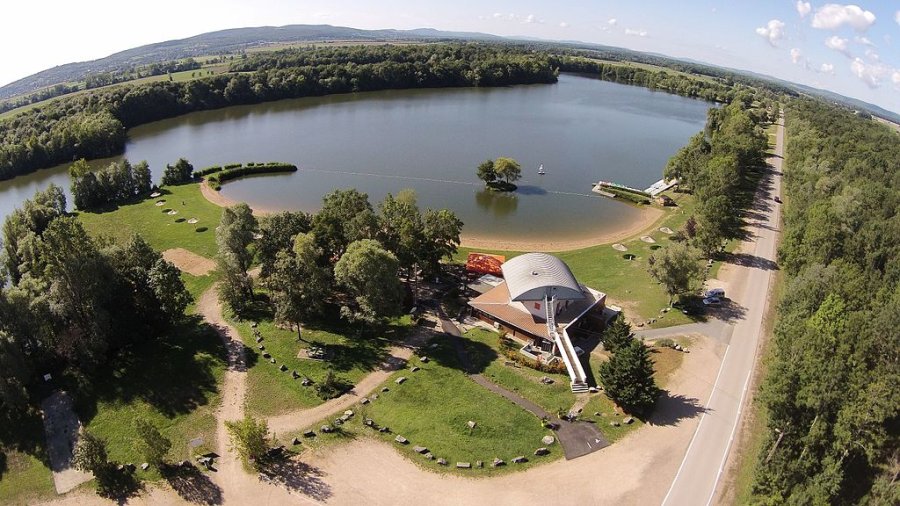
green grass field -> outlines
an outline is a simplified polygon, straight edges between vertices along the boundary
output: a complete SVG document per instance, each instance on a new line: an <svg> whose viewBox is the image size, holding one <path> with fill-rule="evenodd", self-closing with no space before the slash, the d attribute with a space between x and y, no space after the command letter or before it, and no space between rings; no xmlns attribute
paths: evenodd
<svg viewBox="0 0 900 506"><path fill-rule="evenodd" d="M49 464L49 459L44 446L44 430L39 412L34 411L11 423L14 426L0 427L0 441L17 441L13 446L4 447L0 442L0 504L21 505L32 504L55 497L55 489Z"/></svg>
<svg viewBox="0 0 900 506"><path fill-rule="evenodd" d="M175 329L169 335L139 343L124 351L86 387L82 385L78 390L68 389L76 395L76 409L86 429L105 439L109 445L109 458L122 462L142 463L143 459L136 449L134 420L144 418L157 426L173 443L169 458L176 461L215 449L215 413L219 400L219 389L224 373L226 361L224 349L217 334L209 326L198 324L196 320ZM154 472L149 477L158 478Z"/></svg>
<svg viewBox="0 0 900 506"><path fill-rule="evenodd" d="M198 183L161 188L162 196L120 206L115 210L97 213L89 212L78 212L79 218L89 232L96 236L106 236L118 241L124 241L134 234L140 234L157 251L180 247L191 251L207 258L214 258L216 254L215 229L221 218L222 208L211 203L201 195ZM173 217L165 213L170 209L178 212ZM193 217L199 221L195 225L187 222ZM163 206L155 206L159 200L165 201Z"/></svg>
<svg viewBox="0 0 900 506"><path fill-rule="evenodd" d="M569 410L575 402L575 395L570 391L568 375L544 373L518 364L505 365L509 360L499 351L499 335L492 331L480 328L474 328L465 333L466 347L473 364L486 377L497 384L532 401L551 413L555 413L559 410ZM554 383L547 385L540 383L540 378L545 376L552 378Z"/></svg>
<svg viewBox="0 0 900 506"><path fill-rule="evenodd" d="M271 416L318 405L325 401L317 395L314 386L303 387L300 379L294 379L291 372L296 371L318 383L332 370L341 380L354 384L377 367L386 358L389 346L403 339L411 323L410 317L403 317L394 321L376 336L361 336L349 335L346 327L340 324L311 323L303 327L303 341L298 340L297 331L280 328L274 324L270 310L260 303L257 310L245 320L231 319L249 350L247 358L249 366L247 411L255 416ZM303 350L313 344L323 347L329 356L326 360L318 360L297 356ZM250 324L254 321L258 323L258 330L263 339L264 350L259 350ZM277 360L274 364L262 356L267 353ZM282 364L289 368L285 373L279 369Z"/></svg>
<svg viewBox="0 0 900 506"><path fill-rule="evenodd" d="M543 428L537 417L470 380L462 371L449 337L437 334L431 341L434 347L427 349L429 363L423 363L414 357L408 365L422 368L414 373L409 369L397 371L383 384L390 390L383 393L378 388L378 399L365 406L355 406L356 415L339 434L321 434L312 442L305 439L304 446L320 447L359 437L376 437L396 447L405 456L429 470L476 474L482 476L510 472L560 458L563 450L556 444L550 445L551 455L535 458L533 451L542 445L541 438L553 432ZM444 467L413 452L412 446L425 446L437 458L445 458L449 465ZM361 424L365 416L373 419L377 425L390 427L391 432L384 435ZM485 469L456 470L455 462L468 462L474 465L479 459L485 463ZM497 456L509 465L491 469L490 463ZM524 464L511 464L510 459L525 455L530 461ZM409 439L409 445L401 445L393 441L397 434ZM396 384L394 380L402 375L409 379L401 385ZM470 430L466 424L470 420L476 422L476 427ZM320 425L326 421L313 426L317 433Z"/></svg>

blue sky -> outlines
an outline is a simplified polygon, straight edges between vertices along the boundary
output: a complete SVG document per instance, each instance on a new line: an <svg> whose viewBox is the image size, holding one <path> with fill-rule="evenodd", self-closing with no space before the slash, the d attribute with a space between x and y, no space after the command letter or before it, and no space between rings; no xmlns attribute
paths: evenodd
<svg viewBox="0 0 900 506"><path fill-rule="evenodd" d="M138 45L189 36L207 31L232 27L302 23L343 25L364 28L433 28L563 40L579 40L659 53L758 72L855 97L900 113L900 0L863 0L851 4L788 0L747 0L619 1L615 0L538 2L534 0L495 1L331 0L251 0L122 2L111 0L48 0L4 5L0 29L0 47L4 47L4 68L0 70L0 85L54 65L97 58Z"/></svg>

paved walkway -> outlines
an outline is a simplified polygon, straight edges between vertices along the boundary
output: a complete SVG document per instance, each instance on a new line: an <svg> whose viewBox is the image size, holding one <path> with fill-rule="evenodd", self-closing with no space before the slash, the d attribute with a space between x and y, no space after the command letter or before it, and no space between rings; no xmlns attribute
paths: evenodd
<svg viewBox="0 0 900 506"><path fill-rule="evenodd" d="M709 321L681 325L670 327L655 329L638 330L634 332L637 337L650 340L690 334L701 334L726 344L730 343L732 334L734 329L733 325L718 319L710 319Z"/></svg>
<svg viewBox="0 0 900 506"><path fill-rule="evenodd" d="M441 314L441 327L445 333L457 338L452 341L458 357L463 368L474 382L495 393L504 397L539 418L552 420L560 425L555 432L560 444L563 448L567 460L583 456L608 446L609 443L595 425L585 421L579 421L571 422L559 419L536 404L525 398L496 384L484 376L476 372L469 356L461 340L462 336L458 327Z"/></svg>
<svg viewBox="0 0 900 506"><path fill-rule="evenodd" d="M54 484L58 494L63 494L92 479L92 474L76 470L71 466L72 453L79 436L81 424L74 410L72 398L65 392L57 391L43 401L42 406L43 419Z"/></svg>

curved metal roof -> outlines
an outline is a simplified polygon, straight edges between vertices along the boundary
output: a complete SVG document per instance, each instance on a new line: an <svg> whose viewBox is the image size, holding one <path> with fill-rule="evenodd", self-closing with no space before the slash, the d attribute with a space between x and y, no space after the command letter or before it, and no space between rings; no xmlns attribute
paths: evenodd
<svg viewBox="0 0 900 506"><path fill-rule="evenodd" d="M516 257L504 263L501 268L506 279L511 301L534 301L543 300L545 296L550 297L555 296L560 300L580 300L585 297L580 286L566 264L558 258L544 253L528 253Z"/></svg>

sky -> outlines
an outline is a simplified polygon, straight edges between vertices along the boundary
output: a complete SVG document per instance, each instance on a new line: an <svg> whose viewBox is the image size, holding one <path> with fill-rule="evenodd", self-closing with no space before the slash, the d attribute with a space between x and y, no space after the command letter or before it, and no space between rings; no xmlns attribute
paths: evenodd
<svg viewBox="0 0 900 506"><path fill-rule="evenodd" d="M99 58L128 48L227 28L297 24L327 24L369 29L385 28L408 29L427 27L453 31L475 31L507 36L520 36L559 40L575 40L628 48L757 72L857 98L900 113L900 0L862 0L850 4L795 0L620 0L492 1L458 0L438 2L419 0L155 0L151 2L124 2L120 0L47 0L35 1L7 0L0 11L1 85L56 65Z"/></svg>

